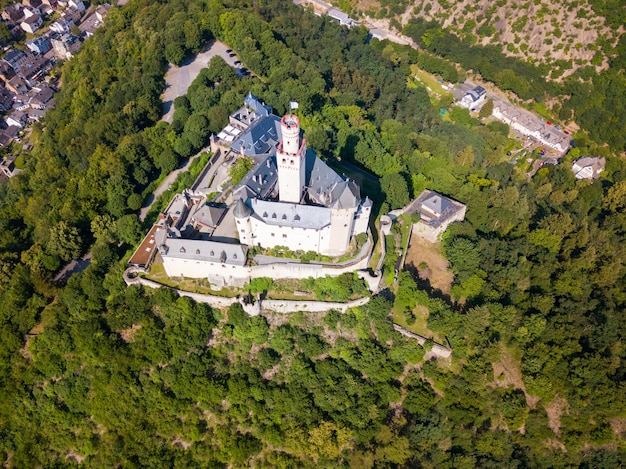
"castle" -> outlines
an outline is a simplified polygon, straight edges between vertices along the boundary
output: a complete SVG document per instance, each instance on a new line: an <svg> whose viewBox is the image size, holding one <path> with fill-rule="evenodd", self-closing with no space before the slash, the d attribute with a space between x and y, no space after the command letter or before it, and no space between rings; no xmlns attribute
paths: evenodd
<svg viewBox="0 0 626 469"><path fill-rule="evenodd" d="M306 147L306 140L301 137L299 118L288 113L280 121L281 138L275 151L259 161L234 192L236 199L233 210L240 242L249 246L268 247L283 246L292 251L314 251L322 255L336 256L346 253L353 236L367 231L371 206L369 198L361 199L358 185L354 182L341 177ZM277 184L268 176L276 173Z"/></svg>
<svg viewBox="0 0 626 469"><path fill-rule="evenodd" d="M156 252L160 253L166 273L171 277L208 278L211 284L220 287L227 285L241 286L256 276L270 276L274 278L300 278L334 275L365 268L371 251L371 243L368 238L367 248L356 254L354 264L341 266L302 264L296 259L291 260L271 258L249 259L248 251L250 247L269 248L279 247L291 251L310 251L327 256L341 256L350 250L353 237L367 232L372 205L370 198L361 199L359 186L353 181L339 175L307 147L298 117L290 113L280 118L274 115L269 107L249 93L244 100L244 106L230 116L230 123L216 136L211 136L211 145L215 155L213 163L233 164L237 158L247 157L253 160L253 167L236 186L220 195L227 204L217 205L207 201L207 195L197 188L176 196L128 263L146 269Z"/></svg>

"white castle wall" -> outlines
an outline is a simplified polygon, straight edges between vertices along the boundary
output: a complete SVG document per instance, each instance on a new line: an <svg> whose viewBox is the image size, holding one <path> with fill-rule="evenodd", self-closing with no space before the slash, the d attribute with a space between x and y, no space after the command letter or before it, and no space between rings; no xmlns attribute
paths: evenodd
<svg viewBox="0 0 626 469"><path fill-rule="evenodd" d="M331 224L330 235L327 244L321 246L320 252L325 255L340 255L347 252L353 228L355 208L345 209L333 209L331 211Z"/></svg>
<svg viewBox="0 0 626 469"><path fill-rule="evenodd" d="M279 226L266 224L254 217L250 217L250 229L254 236L247 238L248 244L265 248L269 248L277 246L286 246L290 250L295 251L299 250L308 251L310 250L319 252L325 241L329 236L330 230L330 226L325 227L321 230L309 229L294 227Z"/></svg>
<svg viewBox="0 0 626 469"><path fill-rule="evenodd" d="M219 286L229 285L241 287L250 282L251 278L264 277L290 279L318 278L339 276L344 273L368 268L369 254L354 263L338 267L319 264L285 263L276 263L267 265L249 266L238 266L201 261L175 258L175 257L162 256L166 274L171 277L206 278L214 285Z"/></svg>

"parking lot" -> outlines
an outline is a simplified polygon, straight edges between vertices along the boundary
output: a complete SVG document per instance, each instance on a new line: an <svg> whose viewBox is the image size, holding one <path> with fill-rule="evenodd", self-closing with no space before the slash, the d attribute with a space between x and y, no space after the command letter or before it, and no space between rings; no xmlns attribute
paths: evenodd
<svg viewBox="0 0 626 469"><path fill-rule="evenodd" d="M213 40L208 43L206 48L192 59L187 60L179 67L170 65L165 76L166 86L165 91L161 97L163 104L164 113L162 120L171 123L173 118L174 110L173 101L178 97L186 94L188 88L193 81L199 74L202 69L207 67L210 60L215 56L220 56L230 65L237 69L238 74L242 75L242 63L236 64L240 59L232 52L226 52L231 49L222 42Z"/></svg>

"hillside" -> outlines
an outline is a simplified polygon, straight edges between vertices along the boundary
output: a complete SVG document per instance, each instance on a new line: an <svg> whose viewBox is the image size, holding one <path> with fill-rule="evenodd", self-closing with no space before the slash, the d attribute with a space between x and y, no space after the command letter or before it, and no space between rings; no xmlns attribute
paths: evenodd
<svg viewBox="0 0 626 469"><path fill-rule="evenodd" d="M617 14L607 17L602 16L603 9L587 1L567 0L563 2L530 0L514 2L487 0L469 1L426 0L422 2L400 2L392 7L387 7L385 1L363 0L351 0L352 13L371 17L374 23L399 26L398 22L405 26L411 18L421 18L426 21L435 21L445 29L454 33L469 44L488 45L500 45L505 54L526 60L532 64L550 64L551 78L556 79L570 74L580 68L592 64L598 73L608 67L610 57L620 37L624 32L623 24L616 20L620 15L620 6L611 12Z"/></svg>

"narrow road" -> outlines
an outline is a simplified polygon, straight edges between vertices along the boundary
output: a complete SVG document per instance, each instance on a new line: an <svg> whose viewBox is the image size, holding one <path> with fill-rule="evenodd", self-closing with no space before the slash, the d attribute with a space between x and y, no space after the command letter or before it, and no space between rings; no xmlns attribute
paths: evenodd
<svg viewBox="0 0 626 469"><path fill-rule="evenodd" d="M170 173L153 192L146 202L146 205L141 208L139 215L139 220L143 222L150 208L156 199L170 187L180 173L188 170L192 162L200 156L204 152L210 151L210 147L206 147L202 149L195 155L190 158L175 170Z"/></svg>

